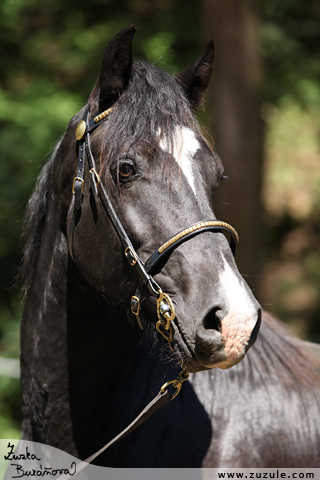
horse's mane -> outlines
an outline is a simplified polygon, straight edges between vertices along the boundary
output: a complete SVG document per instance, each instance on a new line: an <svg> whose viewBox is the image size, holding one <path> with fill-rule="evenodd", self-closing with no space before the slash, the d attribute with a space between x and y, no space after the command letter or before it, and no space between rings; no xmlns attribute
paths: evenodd
<svg viewBox="0 0 320 480"><path fill-rule="evenodd" d="M27 204L24 220L22 237L25 237L25 241L23 253L22 263L18 273L17 282L23 285L23 292L26 295L31 285L41 240L41 236L48 204L48 195L51 185L52 173L54 162L61 140L61 138L48 161L44 165L38 178L35 189Z"/></svg>

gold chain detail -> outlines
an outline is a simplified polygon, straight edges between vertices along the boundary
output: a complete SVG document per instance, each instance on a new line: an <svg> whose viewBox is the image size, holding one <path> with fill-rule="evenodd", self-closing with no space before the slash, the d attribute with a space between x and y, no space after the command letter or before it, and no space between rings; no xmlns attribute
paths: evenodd
<svg viewBox="0 0 320 480"><path fill-rule="evenodd" d="M228 229L234 233L236 237L238 242L239 242L239 236L237 232L232 226L225 222L221 221L208 221L204 222L200 222L180 232L170 239L160 247L159 247L158 251L160 254L162 253L168 248L174 244L179 240L189 234L195 231L205 227L216 226L220 227L224 227Z"/></svg>
<svg viewBox="0 0 320 480"><path fill-rule="evenodd" d="M168 294L164 293L160 288L159 292L159 296L157 299L157 311L158 321L156 324L156 328L161 335L167 340L169 344L169 348L174 351L171 344L173 336L171 321L175 320L175 311L174 306L171 299ZM165 310L163 312L162 309L164 306Z"/></svg>
<svg viewBox="0 0 320 480"><path fill-rule="evenodd" d="M156 324L156 328L160 334L164 337L169 344L169 348L174 352L173 346L171 345L173 336L172 322L175 318L175 311L173 303L169 295L163 292L160 288L158 292L159 295L157 299L157 311L158 321ZM165 393L169 385L172 385L176 390L170 399L173 400L178 395L182 387L182 384L189 378L189 373L184 370L181 370L178 377L171 381L166 382L161 388L160 392ZM131 300L131 311L135 315L141 329L142 327L141 322L139 317L140 301L138 297L133 296ZM132 300L135 300L137 305L132 309ZM126 252L131 249L127 248Z"/></svg>

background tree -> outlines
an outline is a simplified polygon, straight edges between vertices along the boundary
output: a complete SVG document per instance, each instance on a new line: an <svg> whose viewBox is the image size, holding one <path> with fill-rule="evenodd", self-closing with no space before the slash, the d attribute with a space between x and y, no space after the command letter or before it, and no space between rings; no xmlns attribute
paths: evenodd
<svg viewBox="0 0 320 480"><path fill-rule="evenodd" d="M261 86L262 80L261 63L258 39L258 23L253 0L223 0L203 0L203 15L207 30L214 39L216 50L215 75L211 85L214 116L212 129L215 149L224 162L229 182L223 182L217 192L215 210L218 217L232 224L237 229L241 239L241 247L237 256L237 263L240 271L252 287L257 287L260 256L260 234L261 212L260 197L262 158L262 123L259 113L261 101Z"/></svg>

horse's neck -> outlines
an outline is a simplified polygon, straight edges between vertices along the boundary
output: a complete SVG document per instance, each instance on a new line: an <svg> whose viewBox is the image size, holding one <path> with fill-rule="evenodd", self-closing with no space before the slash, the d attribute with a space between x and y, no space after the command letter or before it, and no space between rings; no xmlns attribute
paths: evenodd
<svg viewBox="0 0 320 480"><path fill-rule="evenodd" d="M73 440L79 435L82 439L88 427L88 435L92 435L95 411L117 412L115 416L105 413L103 417L110 420L104 426L105 431L110 421L114 421L117 429L118 421L116 415L123 416L123 411L115 408L120 396L130 403L132 399L130 392L141 381L147 385L150 380L151 372L157 360L155 356L146 361L148 352L141 342L141 332L129 324L125 306L116 307L104 299L80 280L75 267L69 257L66 239L59 229L59 210L51 200L48 205L47 216L42 233L41 242L33 283L28 293L21 326L21 385L23 401L23 438L50 444L76 455L78 453ZM145 395L147 388L142 386L141 409L151 396Z"/></svg>
<svg viewBox="0 0 320 480"><path fill-rule="evenodd" d="M80 455L86 457L117 434L133 420L153 397L158 393L160 387L166 380L163 364L159 360L157 353L150 354L150 350L139 329L130 324L127 317L127 305L115 306L106 301L94 291L87 290L84 294L80 284L73 281L68 293L68 327L69 381L70 401L74 436ZM175 370L171 374L174 379Z"/></svg>
<svg viewBox="0 0 320 480"><path fill-rule="evenodd" d="M68 360L70 379L70 390L75 402L79 404L78 397L83 399L82 409L94 402L96 409L100 400L108 391L118 387L122 377L126 377L137 360L140 333L129 324L125 306L115 306L89 287L74 280L75 274L75 267L70 264L67 292L67 302L68 320L67 324L68 350Z"/></svg>

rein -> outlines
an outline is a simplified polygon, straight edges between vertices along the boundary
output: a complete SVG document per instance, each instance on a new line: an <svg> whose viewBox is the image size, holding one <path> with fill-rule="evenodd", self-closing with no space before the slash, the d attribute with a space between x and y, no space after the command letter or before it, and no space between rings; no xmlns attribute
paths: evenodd
<svg viewBox="0 0 320 480"><path fill-rule="evenodd" d="M87 105L83 118L77 126L76 135L78 150L78 164L77 173L73 181L72 190L74 197L74 206L68 234L68 246L70 254L74 262L73 249L73 241L75 230L82 204L84 185L84 163L87 158L89 168L91 188L95 199L99 198L121 242L124 254L129 264L137 273L139 279L135 294L131 298L131 311L135 317L140 328L144 328L141 316L141 300L145 287L157 302L156 309L158 321L155 326L159 332L167 341L171 350L174 351L172 345L173 334L172 323L176 317L173 303L169 295L163 292L153 277L161 271L168 261L173 251L183 243L200 234L208 231L217 232L227 232L230 236L230 247L234 256L239 242L239 237L235 229L227 223L219 220L210 220L197 223L177 233L152 253L145 263L140 259L112 205L107 192L96 170L95 161L91 150L90 135L114 109L114 106L103 112L89 121L90 111ZM189 375L186 371L182 370L177 379L165 383L158 394L144 409L129 426L102 448L85 460L77 465L77 473L104 451L139 426L156 411L176 397L181 389L183 382L187 380ZM170 385L176 389L172 396L168 389ZM71 476L62 476L57 480L67 480Z"/></svg>

